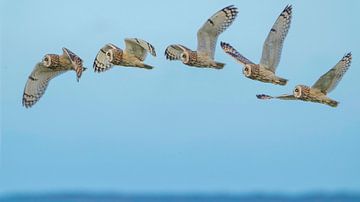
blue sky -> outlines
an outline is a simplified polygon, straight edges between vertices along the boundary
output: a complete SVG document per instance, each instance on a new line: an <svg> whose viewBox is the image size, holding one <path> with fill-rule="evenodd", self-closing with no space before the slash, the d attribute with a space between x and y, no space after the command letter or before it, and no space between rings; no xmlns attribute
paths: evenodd
<svg viewBox="0 0 360 202"><path fill-rule="evenodd" d="M274 192L341 191L360 191L360 146L360 90L358 86L360 44L359 37L360 2L355 0L341 1L289 1L278 0L234 1L188 1L104 1L100 2L76 1L19 1L1 0L1 156L0 193L19 192L67 191L72 190L136 192L251 192L255 191ZM166 61L163 54L167 44L180 43L192 49L196 49L196 32L206 19L219 10L232 3L239 8L239 14L233 25L218 40L229 42L247 57L255 62L260 61L262 45L274 21L287 4L292 4L294 13L293 23L285 43L278 74L291 80L285 88L246 79L241 72L241 67L217 47L216 59L228 64L222 71L189 68L178 62ZM21 99L25 83L35 64L47 53L61 53L61 47L67 47L83 58L85 66L89 67L78 84L74 72L67 73L53 80L43 98L30 110L21 106ZM280 94L290 92L296 84L312 85L320 76L332 67L350 50L353 54L353 64L338 87L329 95L341 103L337 109L312 103L276 101L263 102L254 98L257 93ZM148 57L147 63L157 66L153 71L130 68L115 68L103 74L94 74L91 68L96 53L103 45L110 42L124 48L125 37L138 37L151 42L157 50L158 58Z"/></svg>

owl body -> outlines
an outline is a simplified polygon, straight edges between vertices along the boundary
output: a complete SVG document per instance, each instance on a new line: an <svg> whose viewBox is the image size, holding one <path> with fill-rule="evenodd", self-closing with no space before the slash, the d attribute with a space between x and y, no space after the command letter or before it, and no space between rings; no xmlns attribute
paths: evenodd
<svg viewBox="0 0 360 202"><path fill-rule="evenodd" d="M144 65L140 59L135 56L135 55L124 52L122 49L113 49L115 50L111 50L113 56L109 57L109 62L110 62L114 65L118 66L131 67L135 67L144 68Z"/></svg>
<svg viewBox="0 0 360 202"><path fill-rule="evenodd" d="M134 67L143 68L152 69L153 67L149 65L145 64L139 59L135 56L131 54L124 53L122 57L123 57L121 62L118 64L119 66L130 67Z"/></svg>
<svg viewBox="0 0 360 202"><path fill-rule="evenodd" d="M289 30L291 22L292 16L292 6L286 6L277 19L271 29L263 45L262 57L259 64L254 63L245 57L229 44L221 41L221 46L225 53L226 53L232 57L238 62L244 66L243 71L244 75L249 78L255 80L267 83L270 83L278 85L287 85L287 80L283 78L279 77L275 75L277 68L280 62L281 55L284 42Z"/></svg>
<svg viewBox="0 0 360 202"><path fill-rule="evenodd" d="M338 107L339 102L332 99L326 95L335 89L349 68L351 64L352 58L352 54L348 53L332 68L318 79L311 87L303 85L299 85L295 87L292 94L287 94L274 97L266 94L257 95L258 99L266 100L276 98L274 99L289 100L300 100L309 102L313 102L327 105L333 107Z"/></svg>
<svg viewBox="0 0 360 202"><path fill-rule="evenodd" d="M69 50L63 47L63 55L51 54L46 54L41 62L37 63L34 69L28 78L24 91L22 101L23 105L27 108L31 107L37 102L38 102L45 92L50 81L50 80L63 73L72 70L76 72L78 82L84 70L85 72L86 67L83 67L81 58L79 57Z"/></svg>
<svg viewBox="0 0 360 202"><path fill-rule="evenodd" d="M126 38L125 41L126 48L123 50L119 48L112 44L107 44L102 48L101 48L96 57L94 61L93 67L95 72L102 72L107 70L114 66L136 67L140 68L151 69L154 67L143 63L145 61L148 52L155 57L156 55L155 48L149 43L143 40L135 38Z"/></svg>
<svg viewBox="0 0 360 202"><path fill-rule="evenodd" d="M314 88L309 87L304 85L300 85L296 86L293 92L293 94L295 98L303 101L312 102L329 105L329 106L333 107L337 107L338 103L337 101L330 99L332 98L327 97L325 93L321 92L321 90Z"/></svg>
<svg viewBox="0 0 360 202"><path fill-rule="evenodd" d="M286 85L287 81L287 80L277 76L271 71L260 64L246 64L243 69L243 74L248 78L266 83L270 83L280 85Z"/></svg>
<svg viewBox="0 0 360 202"><path fill-rule="evenodd" d="M226 7L217 12L205 22L205 24L198 30L197 35L197 41L198 43L196 51L193 51L183 45L177 44L170 45L166 48L165 53L166 59L171 60L180 60L185 65L194 67L205 68L222 69L225 65L224 63L216 62L214 59L217 42L219 35L225 31L233 22L237 16L238 13L237 8L231 5L231 6Z"/></svg>
<svg viewBox="0 0 360 202"><path fill-rule="evenodd" d="M209 55L203 53L199 53L195 51L187 50L182 54L181 59L183 63L184 64L188 66L194 67L205 68L210 68L221 69L223 68L225 64L214 61L213 59L209 57Z"/></svg>

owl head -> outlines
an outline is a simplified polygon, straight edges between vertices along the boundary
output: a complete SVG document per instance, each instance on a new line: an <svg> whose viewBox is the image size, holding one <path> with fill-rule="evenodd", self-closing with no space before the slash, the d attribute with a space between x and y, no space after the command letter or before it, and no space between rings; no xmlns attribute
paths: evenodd
<svg viewBox="0 0 360 202"><path fill-rule="evenodd" d="M259 71L259 67L257 65L251 64L246 64L243 68L243 74L247 77L254 77L254 76L258 75Z"/></svg>
<svg viewBox="0 0 360 202"><path fill-rule="evenodd" d="M46 67L56 67L60 65L59 56L54 54L48 54L46 55L45 55L42 61L43 65Z"/></svg>
<svg viewBox="0 0 360 202"><path fill-rule="evenodd" d="M300 98L304 98L308 97L308 96L310 92L310 88L307 86L302 85L298 85L298 87L297 85L293 91L293 93L294 97L300 99Z"/></svg>
<svg viewBox="0 0 360 202"><path fill-rule="evenodd" d="M186 64L189 63L190 59L190 53L186 51L184 51L180 56L182 62Z"/></svg>
<svg viewBox="0 0 360 202"><path fill-rule="evenodd" d="M111 49L106 52L106 57L110 63L116 64L120 62L122 59L122 51L120 50L115 49Z"/></svg>

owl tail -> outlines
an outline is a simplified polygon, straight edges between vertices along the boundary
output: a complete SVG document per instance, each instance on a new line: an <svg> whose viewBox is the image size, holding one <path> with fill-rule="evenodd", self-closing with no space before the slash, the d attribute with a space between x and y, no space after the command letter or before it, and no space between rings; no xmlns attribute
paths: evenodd
<svg viewBox="0 0 360 202"><path fill-rule="evenodd" d="M340 102L338 102L330 99L326 101L325 104L326 104L332 107L337 107L339 103Z"/></svg>
<svg viewBox="0 0 360 202"><path fill-rule="evenodd" d="M215 66L212 66L216 69L223 69L225 65L224 63L216 62L215 61Z"/></svg>
<svg viewBox="0 0 360 202"><path fill-rule="evenodd" d="M153 66L145 64L143 64L139 67L146 69L150 69L148 70L155 68Z"/></svg>
<svg viewBox="0 0 360 202"><path fill-rule="evenodd" d="M287 84L288 80L283 78L278 77L276 83L283 86Z"/></svg>

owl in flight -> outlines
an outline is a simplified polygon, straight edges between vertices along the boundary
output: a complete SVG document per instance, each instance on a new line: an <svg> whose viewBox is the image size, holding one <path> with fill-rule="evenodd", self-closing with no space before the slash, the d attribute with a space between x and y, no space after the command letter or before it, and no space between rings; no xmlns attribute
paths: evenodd
<svg viewBox="0 0 360 202"><path fill-rule="evenodd" d="M83 72L87 69L83 67L83 62L81 58L68 49L63 47L63 55L49 54L45 55L42 62L37 63L34 69L28 78L24 91L23 95L22 104L27 108L32 107L42 96L45 92L50 80L59 75L67 71L72 70L76 71L77 77L78 82Z"/></svg>
<svg viewBox="0 0 360 202"><path fill-rule="evenodd" d="M351 65L352 55L351 53L347 53L332 69L330 69L327 73L320 77L320 79L311 87L306 86L304 85L300 85L296 86L294 90L292 95L282 95L277 97L273 97L268 95L257 95L257 98L265 100L268 99L273 99L273 98L285 100L299 100L312 102L324 104L328 105L332 107L337 107L338 102L327 97L327 94L334 90L350 66Z"/></svg>
<svg viewBox="0 0 360 202"><path fill-rule="evenodd" d="M205 23L200 29L197 34L197 39L198 43L197 47L197 51L193 51L186 47L182 45L172 45L168 46L165 52L166 58L170 60L181 60L185 65L203 68L209 68L222 69L226 64L214 61L215 50L217 41L219 35L223 32L232 24L236 17L238 13L237 8L233 6L229 6L214 14L212 17L208 19Z"/></svg>
<svg viewBox="0 0 360 202"><path fill-rule="evenodd" d="M126 48L123 50L112 44L108 44L101 48L96 57L94 61L93 67L95 72L101 72L105 71L109 69L115 65L120 66L133 67L137 67L147 69L151 69L154 67L143 63L146 58L148 52L155 57L156 55L155 48L149 43L143 40L135 38L125 38L125 44Z"/></svg>
<svg viewBox="0 0 360 202"><path fill-rule="evenodd" d="M247 77L251 79L256 80L267 83L271 83L279 85L286 85L287 81L286 79L276 76L275 73L277 67L280 61L283 44L289 30L291 22L292 16L292 6L288 5L282 12L271 29L263 45L262 57L259 64L255 64L242 55L228 43L221 42L221 46L224 51L229 55L234 58L245 67L243 69L243 74Z"/></svg>

